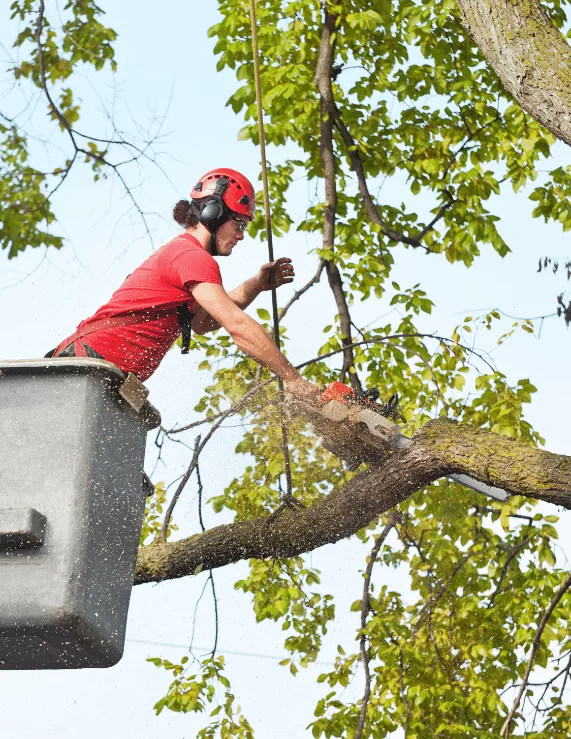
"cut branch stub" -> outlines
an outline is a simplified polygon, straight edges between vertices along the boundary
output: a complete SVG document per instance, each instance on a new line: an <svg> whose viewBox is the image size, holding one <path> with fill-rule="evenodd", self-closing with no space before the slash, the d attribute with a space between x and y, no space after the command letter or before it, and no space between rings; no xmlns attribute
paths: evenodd
<svg viewBox="0 0 571 739"><path fill-rule="evenodd" d="M374 466L381 466L396 448L396 441L399 428L392 422L373 410L349 405L333 400L320 408L293 399L289 405L292 412L302 416L311 422L317 434L322 438L324 448L347 462L350 468L356 468L361 462Z"/></svg>

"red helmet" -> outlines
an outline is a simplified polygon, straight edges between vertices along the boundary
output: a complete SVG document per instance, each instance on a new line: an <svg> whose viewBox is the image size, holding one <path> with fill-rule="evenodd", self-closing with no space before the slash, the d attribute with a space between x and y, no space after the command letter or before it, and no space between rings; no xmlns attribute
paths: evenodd
<svg viewBox="0 0 571 739"><path fill-rule="evenodd" d="M249 180L239 172L228 168L217 168L203 175L191 191L190 196L193 200L200 200L221 192L222 199L230 211L253 218L255 207L255 191ZM217 181L224 177L228 183L226 188L217 188Z"/></svg>

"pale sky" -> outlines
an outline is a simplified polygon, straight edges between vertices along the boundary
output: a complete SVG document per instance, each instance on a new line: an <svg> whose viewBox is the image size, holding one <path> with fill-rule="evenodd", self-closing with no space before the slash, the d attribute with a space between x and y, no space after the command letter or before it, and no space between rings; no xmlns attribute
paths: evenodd
<svg viewBox="0 0 571 739"><path fill-rule="evenodd" d="M167 113L161 163L171 182L149 165L133 181L142 183L138 194L145 209L162 215L151 220L156 248L178 232L170 217L173 203L187 195L200 174L216 166L233 166L256 180L259 169L258 153L251 144L236 141L243 121L224 105L234 86L231 74L217 74L207 29L217 19L214 5L163 0L159 5L126 0L101 5L109 10L107 22L120 33L115 52L120 67L114 81L119 119L127 129L135 121L144 127L154 114ZM41 736L48 739L119 737L192 739L207 717L164 712L156 719L151 706L167 691L169 675L144 661L147 656L162 656L176 661L186 653L182 646L189 643L194 606L207 575L133 589L125 655L119 666L106 670L0 673L0 725L5 739ZM128 273L151 252L135 216L124 217L128 205L118 184L93 183L87 170L76 171L54 203L69 242L60 253L28 252L10 262L0 254L0 330L3 360L42 356L105 300ZM530 218L531 208L523 197L507 196L500 203L501 231L514 253L503 260L488 249L470 270L400 248L394 277L404 288L419 282L436 304L434 316L424 318L419 328L446 333L467 314L498 308L516 316L534 316L554 312L556 294L565 288L561 279L535 273L538 257L546 254L564 260L570 256L569 236ZM328 665L317 665L293 677L277 662L285 656L280 624L256 624L247 596L233 590L233 583L247 572L245 563L215 572L220 605L220 653L225 653L233 691L260 738L285 739L304 736L316 703L326 691L314 679ZM528 376L539 390L526 416L546 439L548 449L568 454L569 393L567 387L571 336L560 319L545 320L540 339L522 334L493 352L496 363L514 381ZM310 559L323 573L324 591L337 595L337 619L327 638L320 661L332 664L338 642L351 649L357 623L356 614L349 614L349 604L360 596L362 581L357 574L367 553L360 544L345 542L314 552ZM172 351L148 383L152 402L161 410L165 424L197 419L192 408L209 378L196 370L197 360ZM291 357L295 363L308 359L331 310L332 300L325 281L310 293L304 307L290 312ZM240 430L222 431L205 453L202 469L206 498L218 493L237 473L233 452ZM220 262L227 289L253 274L265 259L265 245L247 238L231 258ZM314 242L295 232L276 243L276 255L291 255L299 273L298 288L314 269L315 257L306 254ZM90 73L79 84L86 101L93 100L93 89L109 103L114 93L111 75ZM208 592L200 607L194 644L209 648L212 640L212 609ZM197 530L194 485L189 486L176 514L184 535ZM357 322L367 323L390 310L386 302L354 308ZM188 458L176 450L168 454L168 470L153 479L175 479ZM307 194L303 181L292 195L292 214L299 215L305 211ZM1 80L2 104L19 105L18 93ZM398 589L395 573L377 568L376 579ZM92 109L80 126L94 132L102 121ZM391 185L390 197L398 201L410 197L400 184ZM570 163L569 149L559 146L555 166ZM15 31L2 20L0 38L8 45ZM347 690L347 696L360 697L363 686L358 678ZM10 2L0 0L0 18L8 18ZM222 522L206 507L206 524ZM494 342L482 335L481 346L494 350ZM153 466L151 433L147 467ZM286 287L279 301L283 304L292 291ZM266 297L253 307L270 307ZM506 331L513 321L504 318Z"/></svg>

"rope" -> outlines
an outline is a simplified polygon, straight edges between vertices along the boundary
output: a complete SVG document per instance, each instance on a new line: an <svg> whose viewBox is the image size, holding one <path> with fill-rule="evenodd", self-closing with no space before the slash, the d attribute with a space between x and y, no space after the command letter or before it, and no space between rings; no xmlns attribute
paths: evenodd
<svg viewBox="0 0 571 739"><path fill-rule="evenodd" d="M250 0L250 18L252 41L257 112L257 122L260 147L264 206L269 259L270 263L274 261L273 240L269 194L269 189L266 158L262 100L261 79L258 43L255 0ZM280 398L280 418L282 438L282 451L284 459L286 482L286 500L291 500L293 496L292 491L291 466L285 412L285 403L284 388L282 379L278 377L278 382ZM281 344L279 330L279 321L275 281L272 285L272 310L274 341L278 349L281 349Z"/></svg>

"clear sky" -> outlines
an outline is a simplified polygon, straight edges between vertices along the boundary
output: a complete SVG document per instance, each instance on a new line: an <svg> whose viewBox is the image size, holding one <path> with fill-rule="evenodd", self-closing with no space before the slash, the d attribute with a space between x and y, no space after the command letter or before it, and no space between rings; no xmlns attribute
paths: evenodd
<svg viewBox="0 0 571 739"><path fill-rule="evenodd" d="M145 210L159 215L150 218L155 249L178 232L169 217L174 201L187 196L198 176L215 166L231 166L256 179L259 171L258 153L250 143L238 142L237 134L243 123L224 105L234 86L231 74L217 74L207 29L216 19L215 3L163 1L159 4L125 0L104 4L110 25L120 33L116 47L119 70L115 77L90 73L78 81L86 109L82 130L95 131L103 122L97 97L109 104L116 99L116 114L123 127L146 126L165 113L160 161L168 179L150 164L130 175ZM168 675L145 662L146 656L182 657L185 647L191 636L194 606L204 583L204 576L133 589L125 657L118 666L105 671L0 673L0 723L3 738L16 739L39 736L49 739L121 737L190 739L204 723L203 717L165 712L156 719L151 705L167 691ZM0 254L0 359L38 357L72 332L76 324L99 306L123 279L153 248L144 235L117 182L93 184L88 172L77 170L57 196L55 207L68 240L61 253L28 252L10 262ZM570 257L569 236L530 218L526 200L507 195L498 205L502 233L514 253L503 260L489 251L470 269L399 249L394 279L407 288L418 282L437 303L434 315L425 319L422 328L446 333L467 314L497 308L516 316L534 316L554 312L556 294L566 287L560 277L535 274L538 256ZM280 626L256 624L247 597L233 590L233 583L246 572L244 563L215 573L221 616L220 651L226 654L234 693L261 738L281 739L302 736L322 692L314 677L328 667L319 664L293 678L278 662L284 656ZM553 451L568 453L570 335L561 320L546 319L539 338L522 335L492 353L499 367L513 380L529 376L539 390L527 415ZM344 542L315 552L310 559L323 571L324 589L337 595L338 619L328 635L320 661L331 663L340 640L350 647L357 622L348 605L359 596L362 580L354 575L367 554L357 543ZM165 424L196 418L192 409L208 377L196 371L196 360L171 351L149 384L152 402L161 409ZM292 359L299 362L312 356L312 337L319 335L332 300L325 284L313 289L304 308L291 310ZM215 495L235 475L234 447L240 433L230 428L212 442L201 468L207 496ZM229 288L254 273L265 260L265 245L246 239L230 260L220 260L225 283ZM276 253L293 257L302 285L314 264L306 235L293 233L277 243ZM209 648L212 638L212 607L206 594L198 610L195 644ZM176 514L183 534L197 530L194 488L189 488ZM357 321L367 323L390 310L386 303L356 307ZM0 0L0 39L9 46L16 27L6 25L10 2ZM19 106L21 99L6 77L0 81L1 106ZM172 452L163 478L172 480L183 466L186 456ZM303 214L308 193L301 182L292 197L292 213ZM376 578L398 588L394 573L378 569ZM569 164L569 150L562 146L556 150L557 164ZM57 147L64 143L56 136L47 155L55 166ZM400 185L391 185L397 201L409 196ZM358 697L363 686L357 681L346 690ZM494 343L481 336L481 346L494 350ZM215 516L206 510L207 525ZM255 306L269 307L265 298ZM152 467L152 444L147 457ZM506 331L513 321L504 318Z"/></svg>

